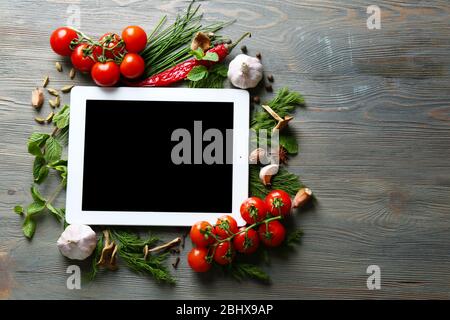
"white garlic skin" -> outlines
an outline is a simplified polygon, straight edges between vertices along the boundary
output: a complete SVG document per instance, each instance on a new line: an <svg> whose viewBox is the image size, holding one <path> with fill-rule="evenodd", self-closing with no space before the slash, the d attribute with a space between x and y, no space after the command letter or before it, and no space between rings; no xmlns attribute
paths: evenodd
<svg viewBox="0 0 450 320"><path fill-rule="evenodd" d="M70 259L77 260L83 260L90 256L96 247L97 243L97 239L96 234L92 229L92 228L86 225L73 224L68 226L61 235L57 241L57 245L62 255Z"/></svg>
<svg viewBox="0 0 450 320"><path fill-rule="evenodd" d="M279 169L279 165L277 164L270 164L261 168L259 175L259 177L262 181L263 180L265 176L272 176L277 174Z"/></svg>
<svg viewBox="0 0 450 320"><path fill-rule="evenodd" d="M253 88L256 87L263 77L263 66L259 59L243 54L239 54L230 62L228 72L228 78L232 84L236 87L243 89Z"/></svg>

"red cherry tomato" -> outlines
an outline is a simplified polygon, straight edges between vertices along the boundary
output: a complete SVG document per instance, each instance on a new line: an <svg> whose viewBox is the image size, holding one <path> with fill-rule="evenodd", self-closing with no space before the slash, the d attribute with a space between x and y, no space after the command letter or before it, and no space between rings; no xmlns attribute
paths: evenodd
<svg viewBox="0 0 450 320"><path fill-rule="evenodd" d="M70 56L72 52L70 45L73 40L78 39L78 35L76 31L71 28L67 27L62 27L53 31L50 37L50 45L54 52L60 55L65 56Z"/></svg>
<svg viewBox="0 0 450 320"><path fill-rule="evenodd" d="M224 239L238 232L238 227L237 223L235 219L229 215L224 215L218 219L215 226L214 227L214 231L213 231L219 239Z"/></svg>
<svg viewBox="0 0 450 320"><path fill-rule="evenodd" d="M127 53L124 57L120 65L120 70L122 75L127 78L129 79L133 79L137 78L143 74L145 69L145 64L144 60L139 54L135 53Z"/></svg>
<svg viewBox="0 0 450 320"><path fill-rule="evenodd" d="M141 51L146 47L147 41L147 36L145 32L141 27L137 26L128 26L123 30L122 35L122 39L124 40L126 49L129 52L133 53L137 53Z"/></svg>
<svg viewBox="0 0 450 320"><path fill-rule="evenodd" d="M258 234L254 229L250 229L246 231L248 232L242 232L235 236L233 240L233 243L234 247L238 252L246 254L251 254L253 253L258 249L260 241ZM242 227L239 231L243 231L246 227Z"/></svg>
<svg viewBox="0 0 450 320"><path fill-rule="evenodd" d="M241 204L240 211L242 217L248 224L252 224L260 221L266 218L267 214L267 207L264 201L257 197L250 197Z"/></svg>
<svg viewBox="0 0 450 320"><path fill-rule="evenodd" d="M233 260L235 255L235 251L230 241L226 241L218 244L214 252L214 261L217 263L221 265L225 265L231 263Z"/></svg>
<svg viewBox="0 0 450 320"><path fill-rule="evenodd" d="M71 61L73 66L78 70L82 72L89 72L92 68L95 63L95 62L92 56L92 49L89 45L85 44L79 44L72 53L71 56Z"/></svg>
<svg viewBox="0 0 450 320"><path fill-rule="evenodd" d="M266 196L265 200L269 213L273 216L285 216L290 214L291 208L291 200L289 194L282 190L273 190Z"/></svg>
<svg viewBox="0 0 450 320"><path fill-rule="evenodd" d="M194 248L189 252L188 257L188 263L193 270L197 272L206 272L211 268L211 264L207 260L208 253L208 249L204 248Z"/></svg>
<svg viewBox="0 0 450 320"><path fill-rule="evenodd" d="M193 243L198 247L206 247L211 244L215 242L215 240L213 236L207 234L208 232L212 232L212 226L209 222L203 221L202 221L195 223L191 228L190 233L190 237Z"/></svg>
<svg viewBox="0 0 450 320"><path fill-rule="evenodd" d="M95 63L91 71L91 75L96 84L100 86L113 86L119 81L120 77L120 71L119 66L112 61L108 61L104 63L99 62Z"/></svg>
<svg viewBox="0 0 450 320"><path fill-rule="evenodd" d="M271 221L267 224L267 228L265 223L261 224L258 230L258 232L260 239L266 246L271 247L276 247L280 245L284 241L286 233L284 226L280 222L275 220L276 221Z"/></svg>
<svg viewBox="0 0 450 320"><path fill-rule="evenodd" d="M104 47L110 49L108 50L105 49L105 54L106 58L111 59L113 59L118 56L122 53L124 52L124 44L121 40L120 36L116 34L112 33L105 33L99 40L99 41Z"/></svg>
<svg viewBox="0 0 450 320"><path fill-rule="evenodd" d="M102 56L103 56L103 50L101 46L97 45L93 45L92 48L92 55L94 59L96 62L100 60L99 58Z"/></svg>

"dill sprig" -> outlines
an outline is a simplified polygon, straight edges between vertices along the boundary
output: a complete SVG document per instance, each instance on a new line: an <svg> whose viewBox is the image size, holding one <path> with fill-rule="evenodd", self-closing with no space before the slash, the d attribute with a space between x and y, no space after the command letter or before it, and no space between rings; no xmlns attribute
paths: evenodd
<svg viewBox="0 0 450 320"><path fill-rule="evenodd" d="M154 245L159 239L151 235L146 238L141 238L135 233L118 230L110 229L111 237L117 245L118 252L118 256L126 263L129 268L138 273L143 274L147 273L159 282L163 282L171 284L176 283L175 279L164 264L169 256L169 252L157 253L153 253L145 257L143 252L146 245Z"/></svg>
<svg viewBox="0 0 450 320"><path fill-rule="evenodd" d="M304 105L304 100L303 96L299 92L291 91L285 87L278 91L276 97L267 103L280 117L284 117L294 112L295 108ZM251 128L257 131L261 129L265 129L270 130L275 126L277 122L270 114L265 111L258 111L254 113L251 122Z"/></svg>

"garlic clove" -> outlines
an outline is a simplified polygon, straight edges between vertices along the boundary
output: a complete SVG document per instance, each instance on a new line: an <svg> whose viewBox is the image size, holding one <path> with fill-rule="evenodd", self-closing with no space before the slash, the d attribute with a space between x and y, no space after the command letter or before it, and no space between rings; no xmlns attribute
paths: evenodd
<svg viewBox="0 0 450 320"><path fill-rule="evenodd" d="M74 224L68 226L61 235L57 241L57 245L62 255L70 259L77 260L83 260L90 256L96 247L97 243L97 239L96 234L89 226L85 225L80 225Z"/></svg>
<svg viewBox="0 0 450 320"><path fill-rule="evenodd" d="M301 188L297 193L294 198L292 207L295 208L301 207L302 206L308 202L312 196L312 192L311 189L307 188Z"/></svg>
<svg viewBox="0 0 450 320"><path fill-rule="evenodd" d="M262 148L257 148L251 152L249 156L249 160L250 164L256 164L260 163L267 164L268 162L267 156L266 154L266 150Z"/></svg>
<svg viewBox="0 0 450 320"><path fill-rule="evenodd" d="M44 98L43 90L39 88L37 88L32 91L32 97L31 101L32 105L35 109L37 109L41 108L43 104Z"/></svg>
<svg viewBox="0 0 450 320"><path fill-rule="evenodd" d="M262 183L266 186L270 185L272 177L277 174L279 169L279 165L277 164L270 164L266 166L265 166L260 170L259 177Z"/></svg>

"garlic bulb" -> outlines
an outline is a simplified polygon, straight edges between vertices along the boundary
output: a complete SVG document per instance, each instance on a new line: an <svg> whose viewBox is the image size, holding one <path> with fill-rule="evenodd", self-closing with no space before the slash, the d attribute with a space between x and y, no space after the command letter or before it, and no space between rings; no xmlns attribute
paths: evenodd
<svg viewBox="0 0 450 320"><path fill-rule="evenodd" d="M57 245L61 253L65 256L70 259L79 260L83 260L90 256L94 250L97 244L97 239L96 234L89 226L85 225L70 225L66 228L57 241Z"/></svg>
<svg viewBox="0 0 450 320"><path fill-rule="evenodd" d="M261 80L263 76L263 66L259 59L243 54L239 54L230 62L228 72L228 77L231 83L235 86L242 89L252 88L256 87Z"/></svg>

